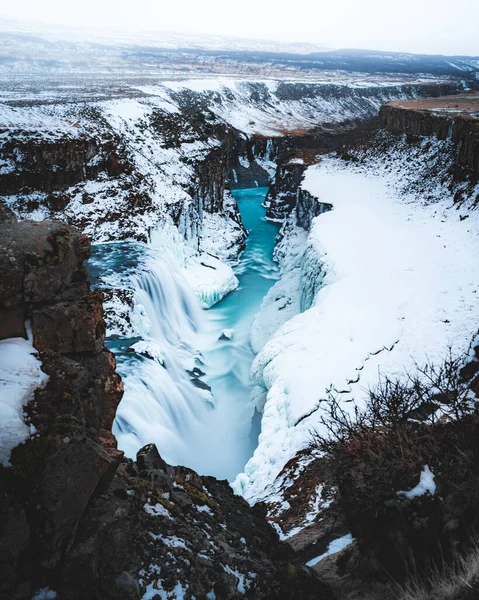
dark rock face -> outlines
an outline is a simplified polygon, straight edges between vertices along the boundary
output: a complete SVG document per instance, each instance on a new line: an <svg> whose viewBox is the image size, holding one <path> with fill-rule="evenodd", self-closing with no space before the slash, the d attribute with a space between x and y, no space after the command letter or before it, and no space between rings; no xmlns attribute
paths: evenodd
<svg viewBox="0 0 479 600"><path fill-rule="evenodd" d="M104 328L101 295L90 292L82 262L89 254L89 240L71 227L57 223L15 222L7 212L8 219L1 224L0 274L0 330L2 338L24 335L24 321L30 318L34 343L49 379L45 388L37 391L34 402L28 407L28 416L37 433L24 444L14 449L11 459L13 469L2 469L0 511L5 517L6 526L0 530L1 563L0 598L13 598L16 589L19 598L31 596L40 572L58 567L93 494L108 485L122 456L110 432L116 408L122 396L121 380L115 372L114 357L104 349ZM18 534L18 541L12 545L7 541Z"/></svg>
<svg viewBox="0 0 479 600"><path fill-rule="evenodd" d="M36 391L34 400L26 407L27 419L37 433L12 451L10 468L0 468L0 600L29 600L38 589L50 587L64 600L139 600L147 589L160 593L184 590L184 598L205 598L212 592L218 600L237 598L326 600L332 597L328 589L312 571L298 564L290 547L280 542L262 514L234 495L227 482L200 476L187 468L167 466L154 445L145 446L138 454L136 464L123 457L110 430L123 390L113 355L104 348L104 330L101 294L90 292L82 262L89 254L89 241L73 228L57 223L17 223L9 211L1 208L0 241L0 318L2 336L23 335L25 318L31 319L34 344L49 379L45 387Z"/></svg>
<svg viewBox="0 0 479 600"><path fill-rule="evenodd" d="M96 354L102 350L104 341L105 325L103 320L102 299L102 294L97 291L88 296L76 301L61 302L53 306L33 311L32 316L34 335L34 346L38 348L43 347L62 354L79 353L87 352Z"/></svg>
<svg viewBox="0 0 479 600"><path fill-rule="evenodd" d="M359 105L363 98L375 98L378 94L377 89L373 87L369 88L363 88L355 94L351 90L348 86L340 85L329 85L319 86L309 83L299 83L283 82L278 85L276 95L282 100L296 100L302 98L314 98L319 96L329 100L347 97L356 95ZM393 86L386 91L390 98L399 92L406 97L421 97L440 96L457 92L458 87L456 83L434 84L427 84L403 85L395 89Z"/></svg>
<svg viewBox="0 0 479 600"><path fill-rule="evenodd" d="M0 264L0 312L5 313L0 326L0 339L24 334L24 322L28 309L39 304L47 304L53 300L57 301L62 295L82 293L88 292L85 286L86 275L80 266L89 253L89 240L71 227L55 223L37 223L29 222L17 223L10 218L1 225L2 230Z"/></svg>
<svg viewBox="0 0 479 600"><path fill-rule="evenodd" d="M291 212L296 205L297 197L297 190L301 183L306 166L302 163L296 163L290 162L277 167L274 181L269 188L268 194L265 200L265 204L267 207L267 218L282 222Z"/></svg>
<svg viewBox="0 0 479 600"><path fill-rule="evenodd" d="M185 467L170 467L163 462L154 445L149 445L138 453L137 462L122 465L110 488L91 503L84 517L87 526L80 525L81 532L68 554L65 577L58 588L62 598L139 598L139 587L171 592L179 586L185 590L185 598L204 598L213 591L218 599L242 598L244 594L252 598L330 598L329 590L306 569L297 565L290 548L278 542L276 535L260 514L251 509L244 500L234 495L226 482L200 476ZM100 584L96 590L91 584L92 578Z"/></svg>
<svg viewBox="0 0 479 600"><path fill-rule="evenodd" d="M332 209L331 205L321 202L315 197L301 187L304 173L308 165L303 162L288 161L284 164L279 165L274 180L269 189L265 202L267 209L266 217L281 222L285 220L287 216L294 212L295 223L304 229L309 230L313 218L324 212Z"/></svg>
<svg viewBox="0 0 479 600"><path fill-rule="evenodd" d="M458 166L470 170L475 176L479 178L479 118L465 114L456 115L440 111L434 112L423 110L419 107L415 108L412 103L403 108L392 103L382 106L380 113L380 121L382 126L389 131L397 133L404 133L416 136L435 136L441 140L450 139L456 146L456 159Z"/></svg>
<svg viewBox="0 0 479 600"><path fill-rule="evenodd" d="M16 139L3 144L0 148L0 156L7 161L15 157L18 166L17 170L0 176L0 188L3 194L15 194L27 188L50 192L57 190L63 190L82 181L96 177L101 171L105 171L111 175L118 175L122 170L122 160L117 152L118 140L106 140L101 144L94 138L88 138L83 135L76 138L68 137L54 141L50 141L46 139L33 141ZM57 208L61 210L63 206Z"/></svg>

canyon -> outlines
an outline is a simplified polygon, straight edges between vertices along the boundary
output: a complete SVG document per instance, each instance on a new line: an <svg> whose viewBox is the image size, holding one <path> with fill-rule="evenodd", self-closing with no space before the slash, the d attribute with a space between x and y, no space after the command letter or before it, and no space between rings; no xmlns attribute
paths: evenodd
<svg viewBox="0 0 479 600"><path fill-rule="evenodd" d="M451 341L472 372L471 388L477 393L478 272L477 217L479 153L477 92L461 92L462 83L451 81L348 81L249 80L225 77L221 79L178 79L135 85L78 103L54 85L36 100L21 90L2 98L0 133L1 244L0 354L12 340L43 366L31 365L33 383L15 408L20 437L2 447L1 598L31 598L36 592L61 598L332 598L341 593L335 560L346 564L354 540L322 472L321 458L311 445L311 432L321 427L321 400L333 389L347 411L362 403L365 389L376 384L378 372L395 375L426 359L440 360Z"/></svg>

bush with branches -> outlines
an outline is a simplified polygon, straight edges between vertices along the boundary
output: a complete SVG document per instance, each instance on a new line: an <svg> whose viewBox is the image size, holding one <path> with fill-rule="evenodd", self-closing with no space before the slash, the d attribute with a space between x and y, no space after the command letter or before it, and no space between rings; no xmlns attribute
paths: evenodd
<svg viewBox="0 0 479 600"><path fill-rule="evenodd" d="M429 364L401 379L381 378L376 388L368 390L364 406L346 410L339 398L332 393L320 403L322 414L321 433L313 433L313 445L324 453L328 480L337 490L337 503L361 549L379 567L396 577L419 572L425 568L450 560L464 547L479 525L479 416L477 402L464 375L463 362L450 353L440 366ZM413 498L399 491L414 489L426 466L433 472L436 487L435 494L425 493Z"/></svg>

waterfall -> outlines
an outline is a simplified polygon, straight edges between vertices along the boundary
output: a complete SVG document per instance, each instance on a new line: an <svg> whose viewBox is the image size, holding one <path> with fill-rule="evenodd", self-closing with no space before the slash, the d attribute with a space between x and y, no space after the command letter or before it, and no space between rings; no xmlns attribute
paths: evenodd
<svg viewBox="0 0 479 600"><path fill-rule="evenodd" d="M202 319L202 312L199 303L173 261L155 254L151 255L145 269L134 277L135 300L144 307L149 323L149 329L140 347L148 357L140 360L136 355L122 364L121 370L124 377L125 395L118 408L114 429L120 447L129 457L135 457L137 451L146 443L155 443L165 460L173 464L186 464L203 471L204 456L200 448L196 454L191 452L191 445L206 435L205 428L211 408L207 401L212 399L206 387L196 387L189 373L199 364L199 354L195 345L197 331Z"/></svg>
<svg viewBox="0 0 479 600"><path fill-rule="evenodd" d="M145 444L154 443L167 463L185 465L200 473L233 480L251 457L256 446L259 433L259 420L255 410L258 398L251 396L253 389L250 370L254 355L250 342L251 325L264 297L278 276L272 254L278 227L265 220L263 202L267 188L237 191L236 195L243 219L250 232L241 263L233 270L216 259L210 268L198 269L191 259L193 251L175 229L166 227L155 232L148 247L124 275L129 289L134 291L137 308L143 308L131 314L139 339L123 338L116 349L119 371L123 378L126 393L118 408L113 430L120 448L132 459ZM208 310L202 309L199 297L205 299L205 289L211 297L218 292L218 286L224 286L224 270L229 271L239 289ZM186 263L194 266L195 294L182 268ZM122 260L116 256L115 268L119 273L127 262L127 253ZM202 259L208 267L213 259L205 255Z"/></svg>

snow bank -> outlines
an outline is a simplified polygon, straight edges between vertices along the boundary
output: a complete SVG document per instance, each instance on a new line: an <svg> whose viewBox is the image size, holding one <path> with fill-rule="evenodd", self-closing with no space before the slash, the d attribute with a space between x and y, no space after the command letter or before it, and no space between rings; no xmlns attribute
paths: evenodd
<svg viewBox="0 0 479 600"><path fill-rule="evenodd" d="M156 250L161 251L161 255L175 262L204 308L209 308L218 302L230 292L238 287L238 281L231 266L222 261L216 256L204 251L200 252L187 242L173 225L166 225L162 228L155 230L151 235L150 246Z"/></svg>
<svg viewBox="0 0 479 600"><path fill-rule="evenodd" d="M310 567L311 567L317 564L322 560L328 556L335 554L341 551L347 547L355 541L351 534L347 534L339 539L334 540L330 543L326 552L319 556L312 559L305 564Z"/></svg>
<svg viewBox="0 0 479 600"><path fill-rule="evenodd" d="M45 384L48 378L41 370L42 363L35 356L35 352L31 340L26 340L22 338L11 338L0 341L0 463L4 466L9 466L10 454L13 449L27 439L31 432L29 427L25 423L23 416L23 408L33 397L34 390Z"/></svg>
<svg viewBox="0 0 479 600"><path fill-rule="evenodd" d="M300 312L301 302L301 269L308 237L305 230L287 222L282 230L283 238L274 251L274 256L280 265L281 277L270 289L263 300L260 311L256 316L253 323L251 334L251 342L253 350L258 353L281 326Z"/></svg>
<svg viewBox="0 0 479 600"><path fill-rule="evenodd" d="M403 197L397 192L399 183L395 175L381 170L377 164L374 169L349 166L337 159L325 159L323 163L307 170L303 187L335 208L314 219L305 251L315 253L323 263L323 284L316 293L311 307L282 325L257 356L252 369L253 381L268 390L258 448L235 484L235 489L250 499L260 498L287 461L308 444L311 430L320 427L320 402L331 388L344 400L345 409L353 409L354 401L362 403L367 387L377 384L379 371L390 376L403 376L405 369L414 370L414 362L440 362L446 354L448 344L457 354L467 353L471 338L479 326L479 214L472 212L463 221L448 199L421 206L413 196Z"/></svg>
<svg viewBox="0 0 479 600"><path fill-rule="evenodd" d="M202 255L196 260L191 260L184 270L185 277L204 308L209 308L218 302L229 293L237 288L239 283L231 267L215 257L207 255Z"/></svg>
<svg viewBox="0 0 479 600"><path fill-rule="evenodd" d="M436 489L436 484L434 479L434 475L430 470L428 465L426 465L421 473L419 483L412 489L408 491L398 491L396 495L402 496L410 500L428 494L434 496Z"/></svg>

